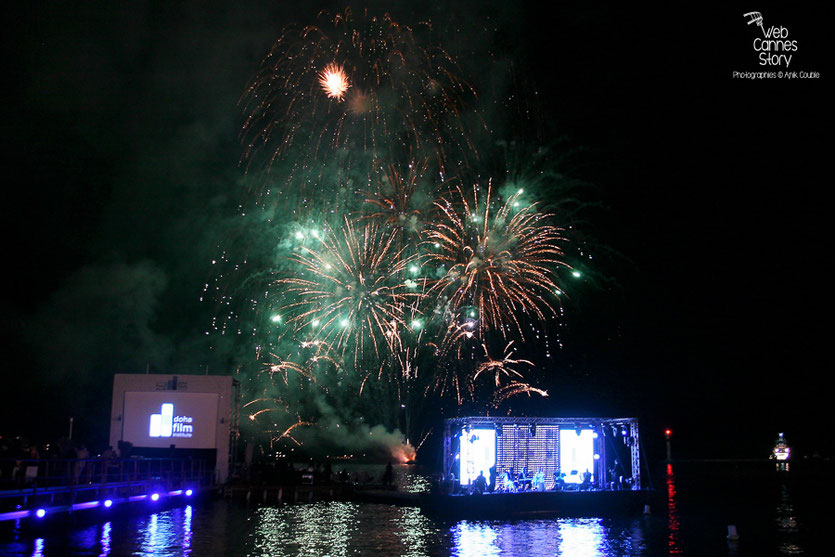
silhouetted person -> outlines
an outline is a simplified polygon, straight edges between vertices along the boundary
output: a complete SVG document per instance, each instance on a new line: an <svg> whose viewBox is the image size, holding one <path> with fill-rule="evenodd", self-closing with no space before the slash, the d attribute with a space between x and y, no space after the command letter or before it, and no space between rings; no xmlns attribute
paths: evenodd
<svg viewBox="0 0 835 557"><path fill-rule="evenodd" d="M619 459L615 459L612 469L610 471L611 475L614 479L613 483L615 489L620 490L623 488L623 477L624 473L623 468L618 460Z"/></svg>
<svg viewBox="0 0 835 557"><path fill-rule="evenodd" d="M581 489L586 490L588 490L591 486L591 482L592 474L588 471L590 470L586 469L582 476L583 480L581 484Z"/></svg>
<svg viewBox="0 0 835 557"><path fill-rule="evenodd" d="M383 480L383 486L386 488L391 488L393 485L393 468L391 462L389 461L386 467L382 478Z"/></svg>
<svg viewBox="0 0 835 557"><path fill-rule="evenodd" d="M473 492L477 494L483 494L487 486L487 482L482 470L479 474L473 483Z"/></svg>

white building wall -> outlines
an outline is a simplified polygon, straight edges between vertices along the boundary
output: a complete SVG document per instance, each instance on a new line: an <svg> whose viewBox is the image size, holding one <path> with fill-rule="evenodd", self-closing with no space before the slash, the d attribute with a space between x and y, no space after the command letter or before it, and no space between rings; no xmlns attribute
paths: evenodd
<svg viewBox="0 0 835 557"><path fill-rule="evenodd" d="M125 406L126 393L160 393L162 399L167 394L211 393L217 395L217 404L214 427L215 433L214 446L205 448L213 448L217 450L216 475L216 482L223 483L227 480L229 473L230 449L230 432L234 400L234 378L230 376L173 374L115 374L114 381L110 428L110 445L115 448L122 439L134 442L134 446L143 447L130 439L124 439L124 429L126 418L123 414ZM176 446L179 439L171 439L170 443ZM149 441L146 446L151 447L158 446ZM176 390L171 387L176 376ZM203 400L214 400L210 397L203 397Z"/></svg>

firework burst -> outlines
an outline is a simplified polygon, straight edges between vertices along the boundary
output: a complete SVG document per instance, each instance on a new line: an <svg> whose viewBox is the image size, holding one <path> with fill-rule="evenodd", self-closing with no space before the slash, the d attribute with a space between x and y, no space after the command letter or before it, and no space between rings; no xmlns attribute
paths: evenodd
<svg viewBox="0 0 835 557"><path fill-rule="evenodd" d="M315 339L307 342L323 342L343 356L348 350L353 353L355 364L368 355L372 355L378 360L386 355L385 349L399 343L401 332L411 325L406 321L407 311L420 296L419 292L409 288L403 278L412 258L403 257L403 250L394 246L393 235L383 233L375 224L366 224L359 229L347 219L340 232L328 231L321 240L318 248L303 247L302 253L296 255L295 260L301 271L295 276L278 280L277 284L288 301L280 306L280 311L287 315L294 336Z"/></svg>
<svg viewBox="0 0 835 557"><path fill-rule="evenodd" d="M470 196L457 186L454 197L443 198L435 204L443 217L433 222L427 234L427 260L445 272L444 276L431 285L427 295L438 297L445 305L444 312L450 320L475 320L481 334L496 329L505 337L514 329L523 340L525 335L520 318L544 321L549 316L556 316L557 312L548 300L560 289L557 284L557 269L569 267L564 260L561 245L565 240L561 229L548 223L553 215L538 212L535 205L521 204L518 192L503 202L494 198L491 184L483 194L479 185L474 185Z"/></svg>
<svg viewBox="0 0 835 557"><path fill-rule="evenodd" d="M519 341L542 332L546 321L559 315L560 271L568 268L563 252L564 236L552 217L516 192L524 174L502 169L509 182L500 189L462 182L464 176L489 171L471 142L476 127L484 126L473 106L476 94L459 76L456 61L441 48L423 47L415 37L416 31L393 20L345 10L332 16L323 12L314 26L284 29L241 99L245 119L241 132L245 167L265 169L263 184L251 184L251 198L240 206L242 216L257 207L250 221L261 227L246 238L281 238L245 248L243 258L220 257L225 270L247 265L249 255L261 265L239 287L259 291L235 303L250 303L252 327L238 327L238 334L252 332L260 370L249 381L257 396L247 406L249 417L275 443L301 443L303 430L317 423L315 434L326 433L333 414L366 420L420 436L420 412L431 412L430 397L462 405L470 401L498 407L514 395L548 395L523 377L534 365L516 354ZM224 309L223 320L212 325L223 335L238 316L225 289L216 288Z"/></svg>
<svg viewBox="0 0 835 557"><path fill-rule="evenodd" d="M350 87L349 80L342 67L336 64L329 64L319 75L319 82L328 97L338 101L342 101L346 92Z"/></svg>
<svg viewBox="0 0 835 557"><path fill-rule="evenodd" d="M261 159L268 171L278 163L287 182L279 194L295 192L309 193L311 188L339 188L354 180L364 183L377 172L384 157L403 157L423 153L435 161L439 171L444 172L449 149L455 149L464 163L475 155L460 114L475 97L473 89L457 77L457 65L450 55L440 48L423 48L415 38L412 28L399 24L389 16L375 17L346 10L332 17L323 11L316 25L300 29L287 28L275 43L241 100L246 117L241 134L245 147L244 158L249 166L255 159ZM362 155L345 156L348 151Z"/></svg>

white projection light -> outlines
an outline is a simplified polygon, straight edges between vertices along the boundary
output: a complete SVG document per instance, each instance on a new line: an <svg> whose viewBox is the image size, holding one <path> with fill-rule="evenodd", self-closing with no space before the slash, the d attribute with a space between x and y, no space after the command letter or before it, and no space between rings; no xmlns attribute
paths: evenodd
<svg viewBox="0 0 835 557"><path fill-rule="evenodd" d="M461 485L470 485L478 476L483 471L485 478L489 476L490 468L496 464L496 432L494 428L487 429L463 429L460 438L460 472L459 476Z"/></svg>

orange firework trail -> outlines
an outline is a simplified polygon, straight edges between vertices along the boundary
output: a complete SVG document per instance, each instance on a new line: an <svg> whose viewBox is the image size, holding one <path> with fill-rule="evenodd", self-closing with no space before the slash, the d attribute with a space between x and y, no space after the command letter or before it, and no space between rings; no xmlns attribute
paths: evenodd
<svg viewBox="0 0 835 557"><path fill-rule="evenodd" d="M445 330L439 333L440 343L430 343L436 350L438 362L435 367L431 381L425 387L423 394L427 395L431 392L436 392L441 398L449 392L455 394L455 398L458 405L462 405L464 392L462 388L464 382L459 375L458 367L449 362L461 361L464 357L463 351L468 341L476 338L476 324L474 320L469 320L460 325L453 321L447 324Z"/></svg>
<svg viewBox="0 0 835 557"><path fill-rule="evenodd" d="M273 409L262 409L248 416L251 421L255 421L256 418L261 414L271 411Z"/></svg>
<svg viewBox="0 0 835 557"><path fill-rule="evenodd" d="M506 339L511 327L524 339L524 332L519 319L522 314L543 321L550 315L556 317L557 312L548 301L557 290L557 268L568 268L561 245L565 240L561 229L548 223L551 215L537 212L535 205L522 205L519 199L521 192L512 195L504 203L497 203L493 196L492 185L488 184L485 193L475 184L470 196L457 187L455 199L443 198L435 204L444 217L433 221L427 234L427 261L445 270L445 275L431 285L426 295L440 297L447 303L445 310L450 319L475 318L480 334L490 330L500 331Z"/></svg>
<svg viewBox="0 0 835 557"><path fill-rule="evenodd" d="M242 405L242 408L246 408L254 404L263 403L277 405L283 413L290 412L290 406L280 398L274 397L260 397L252 400ZM249 420L255 422L260 415L276 410L275 406L267 408L263 408L248 414Z"/></svg>
<svg viewBox="0 0 835 557"><path fill-rule="evenodd" d="M428 160L421 163L410 162L405 176L396 165L390 164L383 169L381 179L377 181L377 189L361 192L365 200L365 213L361 218L373 221L398 233L408 232L419 233L425 228L427 219L431 218L435 193L443 184L436 184L428 177L429 169Z"/></svg>
<svg viewBox="0 0 835 557"><path fill-rule="evenodd" d="M311 371L305 367L292 362L280 360L275 354L270 353L270 355L280 361L273 363L266 363L265 367L271 376L275 374L281 374L285 384L288 384L288 376L290 371L295 372L311 381L316 382L317 380L315 376Z"/></svg>
<svg viewBox="0 0 835 557"><path fill-rule="evenodd" d="M543 397L547 397L548 395L547 391L533 387L526 383L515 381L495 391L493 396L492 405L494 408L498 408L504 401L513 396L517 396L523 394L530 396L533 394L537 394Z"/></svg>
<svg viewBox="0 0 835 557"><path fill-rule="evenodd" d="M280 398L270 397L260 397L262 398L257 398L250 401L242 405L242 409L254 404L261 402L269 402L281 404L285 410L289 410L289 405L283 402ZM257 412L261 414L261 411Z"/></svg>
<svg viewBox="0 0 835 557"><path fill-rule="evenodd" d="M299 427L308 426L314 426L316 423L300 420L284 430L278 435L271 438L271 444L284 439L288 439L294 443L298 446L301 446L301 443L290 434L295 429Z"/></svg>
<svg viewBox="0 0 835 557"><path fill-rule="evenodd" d="M482 344L486 360L480 363L474 371L470 379L471 393L475 382L482 373L494 373L495 387L501 387L501 377L523 377L522 373L512 368L513 365L524 364L533 367L534 365L531 361L522 359L516 359L512 358L516 348L510 349L514 341L510 341L507 345L504 350L505 355L499 360L492 359L487 348L486 344Z"/></svg>

